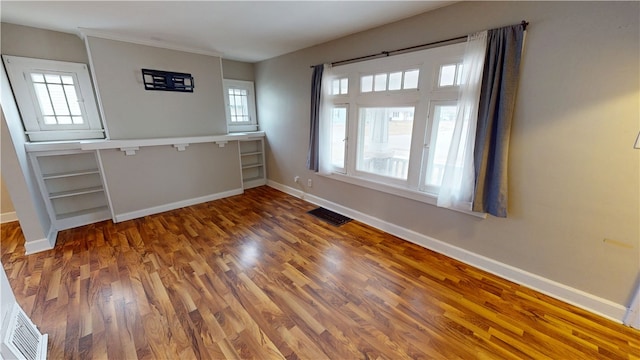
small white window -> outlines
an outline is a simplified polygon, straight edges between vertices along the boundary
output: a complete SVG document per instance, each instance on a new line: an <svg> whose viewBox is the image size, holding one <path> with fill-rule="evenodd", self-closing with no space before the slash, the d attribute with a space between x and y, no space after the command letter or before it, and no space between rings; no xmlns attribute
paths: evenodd
<svg viewBox="0 0 640 360"><path fill-rule="evenodd" d="M374 91L378 92L381 91L386 91L387 89L387 73L382 73L380 74L376 74L374 77Z"/></svg>
<svg viewBox="0 0 640 360"><path fill-rule="evenodd" d="M340 78L332 80L332 84L331 95L344 95L348 94L348 78Z"/></svg>
<svg viewBox="0 0 640 360"><path fill-rule="evenodd" d="M361 76L361 91L362 93L371 92L373 89L373 76L371 75Z"/></svg>
<svg viewBox="0 0 640 360"><path fill-rule="evenodd" d="M420 72L418 69L415 69L411 70L405 71L404 76L404 84L403 88L406 89L417 89L418 87L418 83Z"/></svg>
<svg viewBox="0 0 640 360"><path fill-rule="evenodd" d="M389 74L389 83L388 90L400 90L402 87L402 72L394 72Z"/></svg>
<svg viewBox="0 0 640 360"><path fill-rule="evenodd" d="M438 87L442 88L447 87L459 86L461 84L462 70L462 63L453 64L445 64L440 66L438 81Z"/></svg>
<svg viewBox="0 0 640 360"><path fill-rule="evenodd" d="M228 132L258 131L256 112L254 89L254 83L250 81L232 80L224 79L225 104Z"/></svg>
<svg viewBox="0 0 640 360"><path fill-rule="evenodd" d="M27 135L31 141L72 140L100 138L104 138L104 132L99 116L87 67L85 64L9 56L3 56L16 100L20 110Z"/></svg>

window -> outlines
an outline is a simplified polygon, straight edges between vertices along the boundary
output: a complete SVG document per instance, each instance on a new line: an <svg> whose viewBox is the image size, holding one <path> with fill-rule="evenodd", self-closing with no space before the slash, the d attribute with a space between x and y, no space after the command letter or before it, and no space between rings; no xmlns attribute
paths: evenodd
<svg viewBox="0 0 640 360"><path fill-rule="evenodd" d="M70 140L104 138L104 131L100 121L87 66L84 64L9 56L3 56L16 100L20 110L26 133L31 141Z"/></svg>
<svg viewBox="0 0 640 360"><path fill-rule="evenodd" d="M345 166L346 146L348 122L347 123L348 110L348 106L344 105L337 105L332 108L330 130L331 164L335 171L342 173L345 173Z"/></svg>
<svg viewBox="0 0 640 360"><path fill-rule="evenodd" d="M462 64L460 63L458 64L444 64L440 66L438 81L438 87L442 88L452 86L459 86L461 82L462 72Z"/></svg>
<svg viewBox="0 0 640 360"><path fill-rule="evenodd" d="M257 122L255 102L254 87L253 82L236 80L230 80L224 79L225 104L228 132L257 131L258 127Z"/></svg>
<svg viewBox="0 0 640 360"><path fill-rule="evenodd" d="M360 121L358 128L357 171L372 174L383 177L406 180L408 175L408 165L415 107L389 107L383 108L363 107L359 109ZM398 115L397 119L392 115Z"/></svg>
<svg viewBox="0 0 640 360"><path fill-rule="evenodd" d="M322 154L330 154L330 161L321 160L321 171L344 175L339 179L364 186L394 193L398 189L408 190L413 194L420 193L431 196L437 195L442 181L442 172L453 131L453 124L457 115L457 103L464 44L457 44L392 57L345 65L330 70L326 75L332 85L326 97L331 116L322 120L329 122L330 135L322 132L320 136L329 136L329 141L321 141L328 149ZM342 81L356 83L359 91L344 93L336 91ZM340 76L333 76L331 71L340 71Z"/></svg>
<svg viewBox="0 0 640 360"><path fill-rule="evenodd" d="M430 110L432 122L431 131L431 135L429 141L432 145L425 162L422 167L424 172L423 177L424 181L421 185L421 190L433 193L436 193L442 182L447 153L451 143L457 112L457 107L455 101L443 102L434 102Z"/></svg>
<svg viewBox="0 0 640 360"><path fill-rule="evenodd" d="M348 94L348 78L338 78L332 80L332 85L331 94L334 95L343 95Z"/></svg>
<svg viewBox="0 0 640 360"><path fill-rule="evenodd" d="M361 93L391 91L398 90L417 89L418 85L419 69L412 69L404 71L399 71L387 73L380 73L373 75L363 75L360 79L360 89Z"/></svg>

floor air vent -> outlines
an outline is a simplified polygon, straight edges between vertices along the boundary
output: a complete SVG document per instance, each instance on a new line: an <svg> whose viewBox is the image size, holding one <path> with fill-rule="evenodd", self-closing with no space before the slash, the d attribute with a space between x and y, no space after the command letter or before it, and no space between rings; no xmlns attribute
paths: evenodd
<svg viewBox="0 0 640 360"><path fill-rule="evenodd" d="M352 220L351 218L342 215L321 207L308 211L308 213L335 226L340 226Z"/></svg>
<svg viewBox="0 0 640 360"><path fill-rule="evenodd" d="M8 327L3 340L1 354L4 359L35 360L46 359L48 334L42 335L20 307L17 303L15 303L8 319Z"/></svg>

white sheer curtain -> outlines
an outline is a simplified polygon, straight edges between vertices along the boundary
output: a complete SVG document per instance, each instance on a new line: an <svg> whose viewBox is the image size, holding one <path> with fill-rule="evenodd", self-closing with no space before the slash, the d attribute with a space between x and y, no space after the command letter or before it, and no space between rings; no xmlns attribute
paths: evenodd
<svg viewBox="0 0 640 360"><path fill-rule="evenodd" d="M330 64L324 64L322 83L322 90L320 111L319 144L319 174L327 175L331 173L333 168L331 164L331 125L332 105L330 100L331 82L335 76L334 72Z"/></svg>
<svg viewBox="0 0 640 360"><path fill-rule="evenodd" d="M487 31L469 35L467 42L463 61L462 74L458 103L457 115L451 143L444 169L443 178L436 204L441 207L452 208L460 210L471 211L474 189L474 159L473 154L477 120L478 108L487 40Z"/></svg>

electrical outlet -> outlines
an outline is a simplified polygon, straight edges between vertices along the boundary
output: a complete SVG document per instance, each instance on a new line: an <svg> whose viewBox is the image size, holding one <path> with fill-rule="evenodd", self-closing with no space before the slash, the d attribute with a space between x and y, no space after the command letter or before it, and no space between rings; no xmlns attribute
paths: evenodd
<svg viewBox="0 0 640 360"><path fill-rule="evenodd" d="M307 184L308 187L312 187L313 185L312 179L308 179Z"/></svg>
<svg viewBox="0 0 640 360"><path fill-rule="evenodd" d="M294 182L297 183L299 183L300 179L300 178L299 176L295 176L294 178Z"/></svg>

